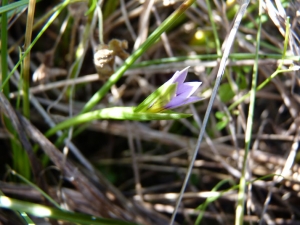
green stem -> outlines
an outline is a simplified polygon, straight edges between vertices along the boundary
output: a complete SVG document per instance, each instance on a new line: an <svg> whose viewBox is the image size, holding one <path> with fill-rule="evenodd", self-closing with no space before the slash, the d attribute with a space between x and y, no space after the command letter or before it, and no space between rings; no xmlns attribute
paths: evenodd
<svg viewBox="0 0 300 225"><path fill-rule="evenodd" d="M22 175L17 173L16 171L12 170L11 169L11 174L17 177L22 181L35 189L44 197L56 207L59 209L62 209L58 203L56 203L54 199L53 199L46 193L40 188L38 186L31 182L23 176Z"/></svg>
<svg viewBox="0 0 300 225"><path fill-rule="evenodd" d="M248 157L251 141L253 123L255 104L256 90L257 84L258 62L259 59L258 54L260 47L261 32L262 22L262 1L260 0L259 3L259 9L258 28L256 40L256 52L255 62L253 68L252 85L250 93L250 100L249 111L247 121L247 125L245 137L245 152L243 160L243 164L241 174L240 183L238 194L238 199L235 216L235 225L242 225L244 221L244 212L245 192L247 184L246 177Z"/></svg>
<svg viewBox="0 0 300 225"><path fill-rule="evenodd" d="M17 140L17 135L15 130L9 118L4 117L4 122L7 129L11 135L10 142L12 153L12 162L14 169L18 171L23 174L26 178L30 179L30 166L28 158L25 152L19 144ZM2 77L1 78L1 82L8 79L8 66L7 59L8 53L7 49L8 47L7 24L8 22L7 17L7 13L6 11L1 14L1 73ZM9 95L10 90L8 84L2 85L3 89L3 92L7 99ZM4 9L8 3L8 0L3 0L2 3Z"/></svg>
<svg viewBox="0 0 300 225"><path fill-rule="evenodd" d="M159 113L137 112L135 112L135 107L113 107L111 108L106 108L89 112L75 116L69 119L65 120L49 130L48 129L47 133L44 135L48 137L54 134L58 131L80 124L90 122L96 120L110 119L119 120L133 120L137 121L160 120L171 120L189 117L192 115L190 114L177 113L170 111Z"/></svg>
<svg viewBox="0 0 300 225"><path fill-rule="evenodd" d="M166 58L156 59L154 60L144 61L134 64L130 67L131 69L135 68L139 68L149 66L165 64L170 63L182 62L188 60L215 60L219 58L220 58L220 56L216 54L206 54L204 55L199 55L183 56L179 56ZM283 59L296 61L300 61L300 57L298 56L287 56L284 58L282 58L282 54L259 54L259 58L262 59ZM251 53L231 53L228 58L233 60L237 60L252 59L256 57L256 55Z"/></svg>
<svg viewBox="0 0 300 225"><path fill-rule="evenodd" d="M213 16L210 4L210 0L206 0L206 3L208 10L209 17L212 28L213 33L214 35L216 47L217 53L218 56L220 57L222 53L220 46L219 36L218 38L218 36L216 27L214 18L213 17Z"/></svg>

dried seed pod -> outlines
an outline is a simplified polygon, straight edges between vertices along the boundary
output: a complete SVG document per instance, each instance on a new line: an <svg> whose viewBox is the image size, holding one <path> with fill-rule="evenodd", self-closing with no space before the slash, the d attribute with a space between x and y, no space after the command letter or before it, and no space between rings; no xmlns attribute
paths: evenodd
<svg viewBox="0 0 300 225"><path fill-rule="evenodd" d="M38 52L36 54L37 59L42 63L38 67L33 74L32 79L32 81L36 83L37 82L43 83L51 79L55 78L59 76L66 76L67 74L67 70L62 68L53 67L53 56L54 52L55 51L51 50L44 53Z"/></svg>
<svg viewBox="0 0 300 225"><path fill-rule="evenodd" d="M128 47L128 42L124 40L121 41L117 39L112 39L109 43L109 49L113 50L115 55L119 57L124 60L128 58L129 56L129 54L123 49L127 49Z"/></svg>
<svg viewBox="0 0 300 225"><path fill-rule="evenodd" d="M127 41L121 41L116 39L112 39L109 43L108 45L104 44L101 44L96 47L94 55L94 64L100 79L101 80L105 80L109 78L114 72L114 68L115 56L117 56L124 60L130 55L123 49L127 49L128 46Z"/></svg>
<svg viewBox="0 0 300 225"><path fill-rule="evenodd" d="M106 45L99 45L95 51L94 56L94 64L100 79L103 80L107 79L111 75L112 75L114 71L113 66L114 68L114 64L115 56L113 51L108 49L107 47L109 47Z"/></svg>

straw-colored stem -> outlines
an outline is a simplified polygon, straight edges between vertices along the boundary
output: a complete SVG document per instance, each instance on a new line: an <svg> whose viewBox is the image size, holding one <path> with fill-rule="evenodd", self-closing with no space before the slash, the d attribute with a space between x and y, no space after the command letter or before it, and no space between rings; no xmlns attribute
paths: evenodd
<svg viewBox="0 0 300 225"><path fill-rule="evenodd" d="M23 81L23 94L24 92L23 99L23 113L25 117L29 118L30 114L30 107L29 94L30 74L30 52L29 50L24 59ZM26 25L25 42L24 47L25 51L27 50L31 43L33 25L36 0L31 0L29 1L28 12L27 21Z"/></svg>

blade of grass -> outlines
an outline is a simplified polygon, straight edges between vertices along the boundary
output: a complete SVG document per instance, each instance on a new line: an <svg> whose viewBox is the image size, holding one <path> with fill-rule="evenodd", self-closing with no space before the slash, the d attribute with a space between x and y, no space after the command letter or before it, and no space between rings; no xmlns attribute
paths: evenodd
<svg viewBox="0 0 300 225"><path fill-rule="evenodd" d="M111 108L106 108L89 112L88 113L80 114L67 120L65 120L46 132L45 136L49 137L58 131L64 129L80 124L93 121L93 120L102 119L128 120L142 121L155 120L169 120L185 118L191 116L191 114L186 114L171 112L166 111L165 113L155 113L135 112L135 107L115 107Z"/></svg>
<svg viewBox="0 0 300 225"><path fill-rule="evenodd" d="M71 1L72 0L66 0L58 6L56 11L51 16L48 21L38 34L36 38L33 41L28 47L22 56L12 70L9 75L4 78L6 79L2 79L1 88L2 89L6 87L9 80L11 76L17 69L23 61L24 59L41 36L48 28L57 17L60 13ZM21 148L17 143L15 147L13 143L12 144L12 148L14 153L14 157L13 158L15 162L14 163L14 169L28 179L30 179L30 166L23 157L26 157L25 152L20 152ZM14 134L13 130L13 127L9 128L9 125L7 125L8 130L13 134ZM1 54L3 54L3 50L4 48L1 49ZM4 26L5 23L2 23L2 26ZM1 29L4 30L8 30L6 29ZM14 143L16 142L13 139ZM7 55L6 53L5 58Z"/></svg>
<svg viewBox="0 0 300 225"><path fill-rule="evenodd" d="M81 213L74 213L69 211L57 209L38 204L31 203L10 198L4 196L0 196L0 208L4 208L13 210L22 211L37 217L44 218L49 218L71 222L78 224L84 224L91 225L89 224L100 225L137 225L134 223L128 222L111 219L106 219L98 217L88 215Z"/></svg>
<svg viewBox="0 0 300 225"><path fill-rule="evenodd" d="M56 207L59 209L62 209L58 203L56 203L54 199L53 199L46 193L40 188L38 186L31 182L27 179L21 175L16 172L16 171L9 169L12 175L13 175L17 177L25 183L37 190L41 195L42 195L50 202Z"/></svg>
<svg viewBox="0 0 300 225"><path fill-rule="evenodd" d="M9 4L4 5L4 1L1 2L3 3L1 8L0 9L0 14L5 13L9 11L13 10L17 8L28 4L28 0L22 0L24 1L20 1Z"/></svg>
<svg viewBox="0 0 300 225"><path fill-rule="evenodd" d="M245 151L244 155L240 181L239 185L238 198L235 216L235 225L242 225L244 221L244 211L245 195L246 185L247 187L246 179L247 165L248 159L248 155L250 147L252 134L253 119L254 115L255 101L257 84L258 62L258 58L259 60L258 54L260 47L261 30L262 24L262 1L260 0L259 3L258 26L256 41L256 53L255 62L253 67L252 84L250 94L250 101L248 114L246 131L245 136Z"/></svg>
<svg viewBox="0 0 300 225"><path fill-rule="evenodd" d="M207 54L203 55L198 55L184 56L180 56L165 58L151 60L147 61L143 61L132 65L129 69L139 68L149 66L165 64L171 63L182 62L188 60L188 61L195 60L214 60L220 58L220 56L216 54ZM289 60L300 61L300 57L298 56L287 56L284 58L282 58L282 54L259 54L259 58L262 59L280 59L285 60L283 59ZM249 53L231 53L228 58L234 60L253 59L255 56L255 54Z"/></svg>
<svg viewBox="0 0 300 225"><path fill-rule="evenodd" d="M23 113L25 117L29 118L30 116L30 108L29 93L30 73L30 50L29 50L24 59L23 80ZM26 30L25 37L24 50L26 51L30 45L32 36L32 32L34 17L36 1L34 0L30 0L29 3L27 17Z"/></svg>
<svg viewBox="0 0 300 225"><path fill-rule="evenodd" d="M232 182L232 180L226 179L224 180L222 180L215 185L211 191L212 192L217 192L216 195L217 196L209 197L207 198L204 203L197 207L198 208L196 209L201 211L197 218L195 222L195 225L199 225L200 224L205 212L205 211L209 204L216 200L224 194L225 192L222 191L218 193L218 189L221 188L222 185L228 182L228 183ZM231 190L233 189L228 189Z"/></svg>
<svg viewBox="0 0 300 225"><path fill-rule="evenodd" d="M28 158L25 151L21 147L16 140L17 135L15 130L9 118L8 119L5 115L4 120L5 125L10 133L12 134L12 138L10 138L10 142L13 155L13 164L16 169L20 171L28 178L30 178L30 166ZM1 75L0 80L1 82L7 78L8 70L8 66L7 57L8 53L7 51L8 43L7 24L8 26L7 12L3 12L1 16L1 66L0 64L1 70ZM21 211L20 216L28 223L32 223L31 219L25 213ZM3 86L4 95L8 98L10 90L8 84ZM2 3L3 8L7 6L9 0L3 0ZM18 211L14 213L19 213Z"/></svg>
<svg viewBox="0 0 300 225"><path fill-rule="evenodd" d="M235 20L232 28L227 39L224 43L226 44L225 47L222 59L221 60L219 69L217 75L215 84L212 93L212 95L208 104L208 108L207 108L203 122L197 142L197 145L192 156L192 157L188 170L186 174L185 179L183 184L178 198L176 204L170 223L170 225L174 225L173 224L180 205L183 195L191 174L193 166L197 156L205 131L206 126L208 121L211 109L215 98L226 66L226 62L228 58L232 44L233 44L236 33L243 16L246 12L247 7L250 1L251 0L243 0L242 2L241 0L241 5L238 12L237 12Z"/></svg>
<svg viewBox="0 0 300 225"><path fill-rule="evenodd" d="M220 42L217 31L214 18L213 19L213 14L212 12L210 2L212 1L206 0L207 9L210 21L212 28L213 33L215 41L217 53L218 56L221 57L221 53L222 53L220 45Z"/></svg>
<svg viewBox="0 0 300 225"><path fill-rule="evenodd" d="M22 212L21 211L20 215L28 225L33 225L37 223L34 223L31 219L27 214L28 213Z"/></svg>
<svg viewBox="0 0 300 225"><path fill-rule="evenodd" d="M30 164L27 156L26 153L19 144L17 140L17 135L15 130L9 118L5 116L4 119L5 125L7 129L10 133L11 135L10 142L12 153L12 157L13 165L14 169L21 173L24 176L28 179L30 179ZM3 12L5 13L2 13L1 24L1 75L1 81L9 79L8 78L8 69L7 54L8 56L7 47L8 39L7 30L8 32L7 25L8 20L7 16L7 12ZM7 85L3 85L3 92L7 99L10 91L8 83ZM9 1L5 0L2 3L3 8L8 2Z"/></svg>

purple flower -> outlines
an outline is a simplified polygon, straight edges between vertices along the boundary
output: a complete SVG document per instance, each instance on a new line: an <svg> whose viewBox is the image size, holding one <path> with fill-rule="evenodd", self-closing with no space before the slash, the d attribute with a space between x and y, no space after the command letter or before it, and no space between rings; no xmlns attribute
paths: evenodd
<svg viewBox="0 0 300 225"><path fill-rule="evenodd" d="M199 101L203 99L196 96L192 96L194 93L203 82L183 82L186 78L188 70L188 67L184 69L175 73L172 78L165 83L161 86L154 92L150 95L141 103L136 107L135 106L134 112L139 112L156 113L161 112L165 110L172 109L188 104L193 103Z"/></svg>
<svg viewBox="0 0 300 225"><path fill-rule="evenodd" d="M183 83L186 78L188 71L189 66L188 68L187 66L186 68L180 71L178 71L164 84L169 84L169 85L177 83L177 88L174 94L171 99L164 107L166 109L171 109L179 107L188 104L202 100L204 99L196 96L192 96L202 83L203 82L187 82Z"/></svg>

